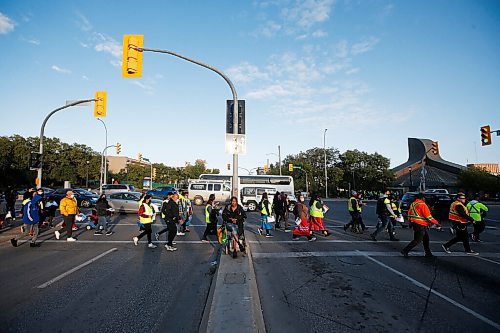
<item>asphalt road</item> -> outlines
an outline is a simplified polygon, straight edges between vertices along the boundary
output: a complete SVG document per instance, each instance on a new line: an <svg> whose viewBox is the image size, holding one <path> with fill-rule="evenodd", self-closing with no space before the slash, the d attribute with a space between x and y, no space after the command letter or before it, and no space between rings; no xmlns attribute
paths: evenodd
<svg viewBox="0 0 500 333"><path fill-rule="evenodd" d="M45 232L40 238L42 243L40 248L30 248L27 242L16 248L11 247L9 239L18 229L1 234L0 253L0 279L1 283L0 318L0 332L196 332L201 322L214 271L210 263L217 258L213 245L199 242L204 226L200 220L201 209L197 209L191 233L176 238L178 252L167 252L163 246L165 242L164 234L157 249L147 249L144 237L138 247L133 245L132 238L138 233L134 214L120 215L113 219L111 227L115 233L111 236L94 236L92 231L88 231L83 228L76 232L79 241L72 243L55 239L53 233Z"/></svg>
<svg viewBox="0 0 500 333"><path fill-rule="evenodd" d="M472 248L482 254L478 257L471 257L464 254L462 245L458 244L452 247L453 255L447 255L442 249L440 244L451 238L450 232L430 231L431 247L437 259L424 259L422 245L408 258L403 258L399 251L413 238L409 229L397 229L398 242L389 242L387 233L380 233L378 242L373 242L368 234L376 223L374 202L364 208L364 222L371 227L363 236L343 231L342 226L348 219L345 201L341 202L328 202L332 209L327 214L327 225L333 234L327 238L319 236L317 242L291 241L291 234L275 230L273 239L257 235L258 215L250 212L247 227L247 237L252 247L253 259L266 328L268 332L349 332L354 331L377 332L496 332L500 330L500 313L497 308L500 303L500 249L498 224L490 223L483 237L484 243L472 243ZM496 206L490 216L498 213L500 207Z"/></svg>

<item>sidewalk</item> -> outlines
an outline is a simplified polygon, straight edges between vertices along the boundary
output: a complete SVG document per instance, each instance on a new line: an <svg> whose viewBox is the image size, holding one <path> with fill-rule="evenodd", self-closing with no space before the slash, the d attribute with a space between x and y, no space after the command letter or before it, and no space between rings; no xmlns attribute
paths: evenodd
<svg viewBox="0 0 500 333"><path fill-rule="evenodd" d="M238 253L238 258L234 259L222 253L215 283L216 283L210 310L207 328L207 332L225 332L252 333L257 332L266 333L263 317L253 264L250 246L247 245L247 254Z"/></svg>

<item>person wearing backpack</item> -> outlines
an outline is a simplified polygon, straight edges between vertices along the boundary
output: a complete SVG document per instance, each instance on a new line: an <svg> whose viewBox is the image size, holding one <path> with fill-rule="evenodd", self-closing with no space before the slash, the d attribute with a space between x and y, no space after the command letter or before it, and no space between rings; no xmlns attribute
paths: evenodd
<svg viewBox="0 0 500 333"><path fill-rule="evenodd" d="M391 193L388 189L381 198L378 199L376 209L376 213L378 216L379 221L378 226L374 232L370 235L373 241L377 241L376 236L383 230L387 227L389 235L391 241L399 241L394 235L393 226L391 222L389 221L389 217L395 218L397 217L391 206L391 202L389 196Z"/></svg>
<svg viewBox="0 0 500 333"><path fill-rule="evenodd" d="M39 204L42 198L37 192L33 192L33 198L24 205L23 209L23 213L24 231L16 237L11 239L12 246L17 247L18 245L18 241L24 237L31 236L30 243L30 247L38 247L41 245L36 242L38 236L39 230L38 224L40 220L40 209Z"/></svg>

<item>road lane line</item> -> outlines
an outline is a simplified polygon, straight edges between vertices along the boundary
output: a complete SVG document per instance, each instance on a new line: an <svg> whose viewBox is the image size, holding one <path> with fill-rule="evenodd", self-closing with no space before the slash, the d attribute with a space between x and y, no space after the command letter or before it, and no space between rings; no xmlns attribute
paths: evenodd
<svg viewBox="0 0 500 333"><path fill-rule="evenodd" d="M67 276L84 267L94 262L108 254L117 250L117 248L113 248L109 250L85 262L75 267L70 270L65 272L54 278L36 287L37 288L41 289L45 288L58 281Z"/></svg>
<svg viewBox="0 0 500 333"><path fill-rule="evenodd" d="M133 239L127 240L80 240L80 239L75 243L80 244L101 244L99 243L106 244L133 244ZM178 240L176 239L173 241L179 244L183 243L188 244L210 244L199 240ZM61 242L60 240L48 239L49 240L44 240L43 243L55 243L66 244L66 242ZM167 243L167 241L151 241L154 243ZM139 241L139 243L142 243L147 244L147 241ZM216 243L217 241L215 240L210 243Z"/></svg>
<svg viewBox="0 0 500 333"><path fill-rule="evenodd" d="M452 304L470 314L480 320L488 324L498 330L500 330L500 324L497 323L476 312L473 310L457 302L452 299L420 282L401 272L375 259L364 253L363 255L368 259L382 267L383 267L396 274L406 279L415 285L429 292L429 291L435 295Z"/></svg>
<svg viewBox="0 0 500 333"><path fill-rule="evenodd" d="M382 240L375 241L371 240L351 240L339 239L335 240L329 239L320 239L315 242L316 244L327 243L397 243L406 243L409 241L403 240L398 241ZM251 243L258 243L260 244L265 243L269 244L276 243L312 243L307 240L300 240L296 241L292 240L270 240L264 239L260 241L256 241L252 240L246 242ZM430 244L443 244L443 241L430 241ZM499 245L500 242L490 242L482 244L495 245Z"/></svg>
<svg viewBox="0 0 500 333"><path fill-rule="evenodd" d="M487 258L485 258L481 256L474 256L478 259L486 261L492 263L499 265L500 265L500 262L495 261Z"/></svg>
<svg viewBox="0 0 500 333"><path fill-rule="evenodd" d="M363 256L386 257L402 257L400 252L367 251L366 251L352 250L354 251L308 251L286 252L253 252L252 254L254 258L290 258L313 257L354 257ZM449 254L442 252L433 252L434 255L438 257L469 257L471 256L463 252L456 252ZM424 252L411 252L409 257L423 257ZM482 255L489 257L500 258L500 253L485 253Z"/></svg>

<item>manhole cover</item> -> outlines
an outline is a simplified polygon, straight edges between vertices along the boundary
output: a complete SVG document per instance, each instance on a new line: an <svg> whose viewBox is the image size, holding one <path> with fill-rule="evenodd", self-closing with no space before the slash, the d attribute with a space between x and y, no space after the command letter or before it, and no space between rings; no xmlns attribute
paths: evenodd
<svg viewBox="0 0 500 333"><path fill-rule="evenodd" d="M244 284L245 282L245 278L246 278L244 273L226 273L224 280L224 284Z"/></svg>

